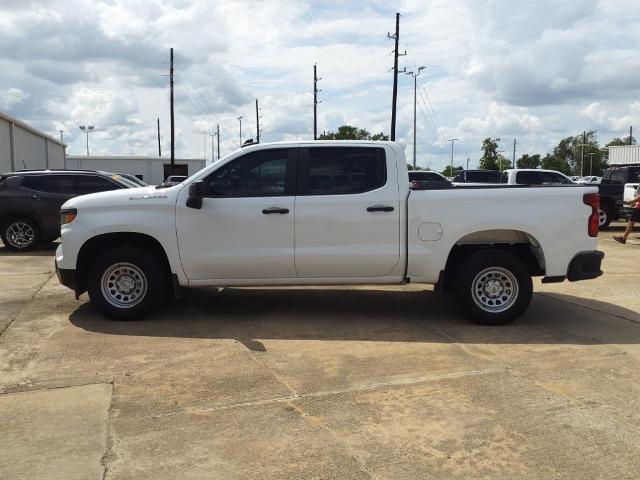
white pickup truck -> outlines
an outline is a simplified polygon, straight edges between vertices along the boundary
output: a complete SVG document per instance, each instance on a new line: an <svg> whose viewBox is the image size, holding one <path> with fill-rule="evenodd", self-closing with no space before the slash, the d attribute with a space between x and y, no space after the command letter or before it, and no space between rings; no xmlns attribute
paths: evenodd
<svg viewBox="0 0 640 480"><path fill-rule="evenodd" d="M177 186L162 189L150 187L85 195L65 202L61 210L62 242L56 253L56 268L60 281L79 295L86 291L96 308L113 319L136 319L164 300L180 293L183 287L220 286L345 285L435 283L439 291L454 290L464 311L476 322L495 325L508 323L524 313L532 297L532 276L541 276L544 282L590 279L601 275L602 252L597 251L598 215L598 190L591 186L510 186L506 185L454 186L425 190L410 190L405 156L402 147L392 142L321 141L260 144L244 148L207 167Z"/></svg>

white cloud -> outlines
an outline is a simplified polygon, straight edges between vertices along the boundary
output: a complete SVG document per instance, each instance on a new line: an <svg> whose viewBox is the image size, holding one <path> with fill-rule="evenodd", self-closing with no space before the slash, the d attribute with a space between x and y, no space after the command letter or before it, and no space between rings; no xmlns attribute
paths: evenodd
<svg viewBox="0 0 640 480"><path fill-rule="evenodd" d="M16 106L24 102L30 95L18 88L9 88L6 90L0 90L0 108L7 109L11 109Z"/></svg>

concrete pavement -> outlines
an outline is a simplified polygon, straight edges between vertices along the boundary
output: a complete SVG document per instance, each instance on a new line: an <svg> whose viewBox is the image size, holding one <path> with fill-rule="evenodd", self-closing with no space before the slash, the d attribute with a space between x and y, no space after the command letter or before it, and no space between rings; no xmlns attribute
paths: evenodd
<svg viewBox="0 0 640 480"><path fill-rule="evenodd" d="M527 314L511 326L492 328L468 324L453 303L424 286L292 289L209 289L188 292L187 299L141 322L111 322L99 316L82 296L80 302L51 275L52 249L33 255L10 255L0 248L0 421L0 478L73 478L69 471L82 472L81 478L127 479L220 478L563 478L636 478L640 468L640 254L640 240L624 246L614 243L609 232L601 234L600 246L606 253L605 276L595 281L535 286L537 293Z"/></svg>

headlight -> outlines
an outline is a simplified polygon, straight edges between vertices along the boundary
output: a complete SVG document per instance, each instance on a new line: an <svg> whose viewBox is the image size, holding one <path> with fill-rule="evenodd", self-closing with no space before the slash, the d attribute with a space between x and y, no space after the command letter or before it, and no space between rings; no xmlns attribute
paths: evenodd
<svg viewBox="0 0 640 480"><path fill-rule="evenodd" d="M60 226L70 223L76 218L77 214L77 210L75 209L64 209L60 211Z"/></svg>

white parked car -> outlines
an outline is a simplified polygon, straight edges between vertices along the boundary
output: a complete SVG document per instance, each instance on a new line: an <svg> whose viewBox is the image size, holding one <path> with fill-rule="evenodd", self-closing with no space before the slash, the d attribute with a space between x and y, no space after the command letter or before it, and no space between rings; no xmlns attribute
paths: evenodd
<svg viewBox="0 0 640 480"><path fill-rule="evenodd" d="M597 176L586 176L580 178L579 183L599 184L601 182L602 178Z"/></svg>
<svg viewBox="0 0 640 480"><path fill-rule="evenodd" d="M501 183L512 185L555 185L562 184L567 185L576 183L570 178L560 172L552 170L536 169L508 169L502 172Z"/></svg>
<svg viewBox="0 0 640 480"><path fill-rule="evenodd" d="M161 190L152 187L87 195L65 202L62 213L62 242L56 253L56 268L60 281L79 295L87 290L95 307L112 319L136 319L184 287L215 286L349 285L423 283L437 285L438 290L454 290L465 313L479 323L495 325L512 321L526 310L532 296L532 276L541 276L546 283L599 277L603 253L597 251L598 199L596 187L574 185L567 187L512 187L503 185L459 186L429 190L410 190L403 147L393 142L303 142L265 143L246 147L209 166L178 185Z"/></svg>

